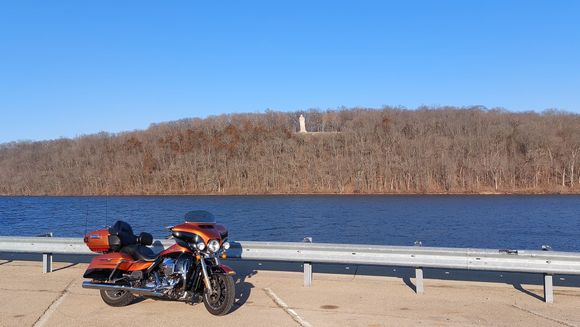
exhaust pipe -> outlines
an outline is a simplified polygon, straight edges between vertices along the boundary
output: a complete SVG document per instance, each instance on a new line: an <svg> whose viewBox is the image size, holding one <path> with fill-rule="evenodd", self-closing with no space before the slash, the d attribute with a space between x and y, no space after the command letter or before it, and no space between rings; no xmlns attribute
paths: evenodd
<svg viewBox="0 0 580 327"><path fill-rule="evenodd" d="M82 285L83 288L91 289L108 290L127 291L135 294L142 295L150 296L163 297L165 294L158 292L152 288L139 288L120 285L101 283L97 283L85 281Z"/></svg>

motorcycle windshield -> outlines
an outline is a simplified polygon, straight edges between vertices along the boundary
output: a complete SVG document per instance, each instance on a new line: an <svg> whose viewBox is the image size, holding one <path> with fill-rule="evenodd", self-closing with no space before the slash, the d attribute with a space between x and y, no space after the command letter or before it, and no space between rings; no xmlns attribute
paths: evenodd
<svg viewBox="0 0 580 327"><path fill-rule="evenodd" d="M194 211L190 211L186 213L184 217L185 221L190 222L216 223L215 217L214 215L207 211L201 210L196 210Z"/></svg>

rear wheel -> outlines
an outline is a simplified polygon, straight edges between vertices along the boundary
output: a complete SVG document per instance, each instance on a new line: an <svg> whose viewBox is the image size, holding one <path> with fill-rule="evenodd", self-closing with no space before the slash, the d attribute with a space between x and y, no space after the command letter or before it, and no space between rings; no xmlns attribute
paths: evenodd
<svg viewBox="0 0 580 327"><path fill-rule="evenodd" d="M210 277L210 281L212 288L212 292L211 294L205 289L203 300L205 307L211 314L219 316L227 314L230 311L235 299L235 285L232 277L228 275L217 274Z"/></svg>
<svg viewBox="0 0 580 327"><path fill-rule="evenodd" d="M134 300L135 296L131 293L127 291L123 290L100 290L101 297L105 303L111 306L116 307L120 307L125 306L129 304Z"/></svg>

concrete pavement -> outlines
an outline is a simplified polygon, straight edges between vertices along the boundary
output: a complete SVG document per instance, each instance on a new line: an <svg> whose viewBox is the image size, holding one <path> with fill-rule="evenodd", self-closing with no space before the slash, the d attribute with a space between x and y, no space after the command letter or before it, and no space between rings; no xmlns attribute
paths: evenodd
<svg viewBox="0 0 580 327"><path fill-rule="evenodd" d="M234 310L224 317L215 317L208 313L202 304L192 306L184 303L152 299L140 299L127 307L113 308L103 303L97 291L81 289L85 264L55 263L55 272L42 275L39 262L2 260L0 264L0 326L164 326L168 325L231 326L300 326L292 312L307 326L456 326L479 325L518 326L580 326L580 288L555 287L555 304L546 304L541 301L542 287L537 285L522 285L519 290L510 284L437 280L425 280L425 295L416 295L408 284L400 278L393 277L326 274L315 274L313 286L309 288L302 287L303 277L302 273L257 270L239 275L236 284L237 295Z"/></svg>

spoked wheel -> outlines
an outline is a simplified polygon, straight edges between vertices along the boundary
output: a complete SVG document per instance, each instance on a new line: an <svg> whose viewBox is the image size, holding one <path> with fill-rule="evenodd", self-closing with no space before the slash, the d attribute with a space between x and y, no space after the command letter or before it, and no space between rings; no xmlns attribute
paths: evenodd
<svg viewBox="0 0 580 327"><path fill-rule="evenodd" d="M234 302L235 296L235 285L232 277L228 275L217 274L210 277L210 281L213 291L211 295L206 289L204 294L203 301L206 308L211 314L219 316L227 314L230 310Z"/></svg>
<svg viewBox="0 0 580 327"><path fill-rule="evenodd" d="M124 290L100 290L101 297L105 303L111 306L116 307L120 307L125 306L131 303L135 297L132 293Z"/></svg>

